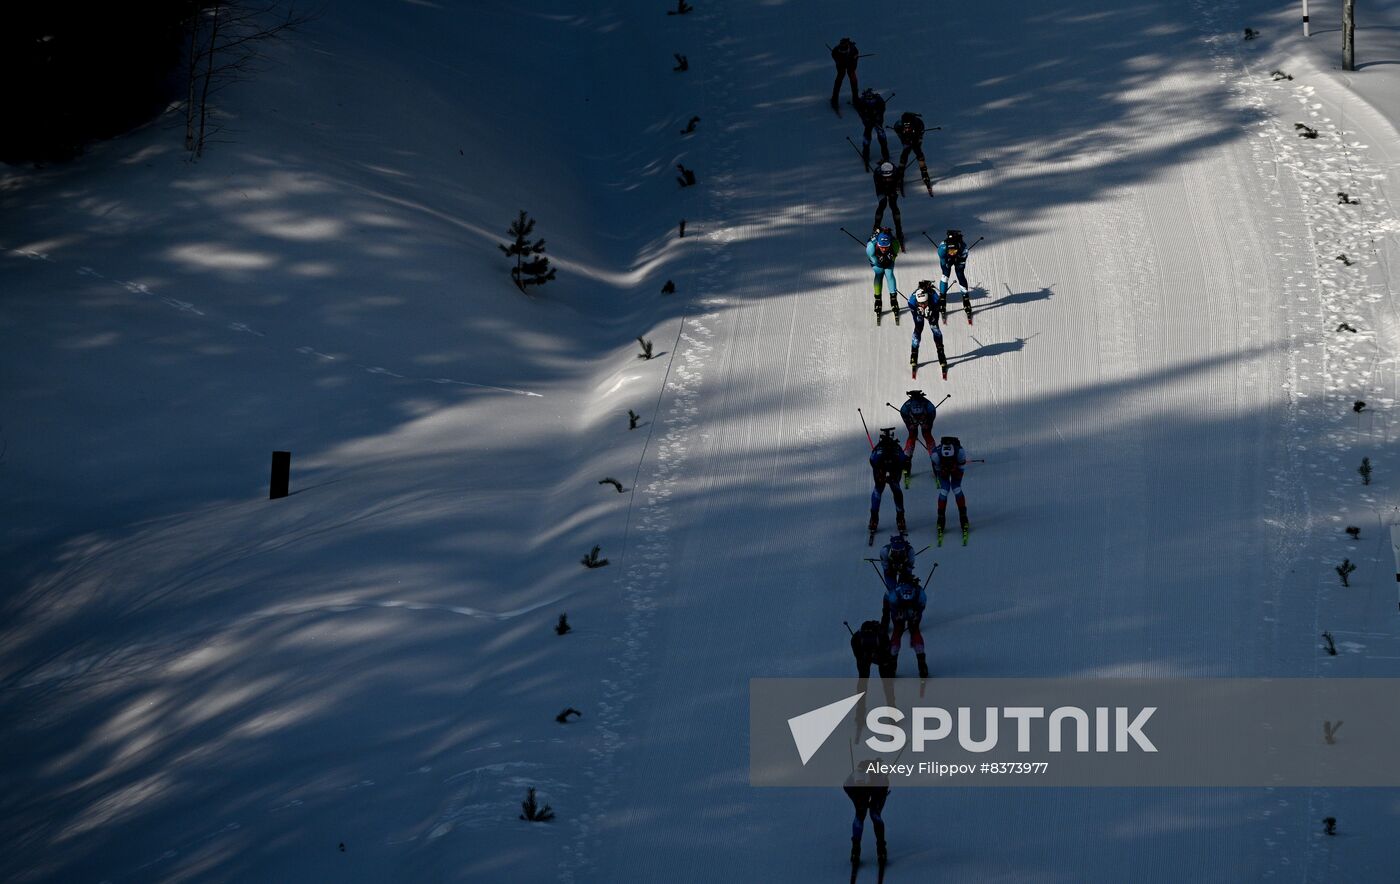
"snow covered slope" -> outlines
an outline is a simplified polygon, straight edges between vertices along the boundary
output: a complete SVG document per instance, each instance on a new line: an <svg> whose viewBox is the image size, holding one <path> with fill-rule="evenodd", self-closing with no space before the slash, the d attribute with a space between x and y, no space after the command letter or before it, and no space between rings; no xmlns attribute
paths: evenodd
<svg viewBox="0 0 1400 884"><path fill-rule="evenodd" d="M705 1L688 17L630 0L580 14L567 4L337 4L282 51L268 75L229 98L237 140L190 167L158 126L104 146L70 170L4 173L0 222L4 627L0 655L3 875L8 880L808 881L844 878L849 806L840 794L747 786L747 679L849 673L843 626L879 610L862 531L869 488L857 406L878 426L907 389L908 324L873 324L863 255L838 229L870 225L870 184L843 138L860 134L851 109L831 114L824 43L850 33L867 53L861 80L945 129L926 138L936 195L906 198L902 289L938 270L920 230L986 235L969 265L977 324L947 327L950 379L918 386L952 394L937 423L988 461L968 474L973 543L940 551L926 634L936 676L1395 676L1400 655L1388 544L1395 389L1395 134L1378 119L1356 134L1306 76L1272 82L1275 4L1119 2L901 9L881 28L859 7ZM986 789L895 793L890 802L891 881L1375 881L1391 874L1400 801L1392 792ZM495 245L520 207L536 215L561 278L527 298L508 286ZM294 496L260 500L269 450L294 450ZM915 540L931 541L934 498L925 472L909 491ZM559 814L548 826L518 822L515 807L533 785ZM1330 570L1344 555L1359 565L1346 591ZM596 543L611 565L586 571L576 561ZM697 188L675 187L676 161L697 171ZM660 359L636 360L636 334L652 338ZM1366 489L1353 472L1364 455L1377 467ZM565 610L576 630L561 639L550 628ZM1340 656L1321 653L1321 630L1337 635ZM1322 135L1297 139L1302 113ZM1318 834L1330 814L1347 838Z"/></svg>

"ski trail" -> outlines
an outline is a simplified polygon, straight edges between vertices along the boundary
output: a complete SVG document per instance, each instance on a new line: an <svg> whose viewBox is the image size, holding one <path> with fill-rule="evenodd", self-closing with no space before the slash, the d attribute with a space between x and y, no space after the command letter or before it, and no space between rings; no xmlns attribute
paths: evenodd
<svg viewBox="0 0 1400 884"><path fill-rule="evenodd" d="M1300 79L1277 79L1254 68L1220 17L1234 11L1234 3L1221 8L1196 0L1197 13L1217 32L1210 42L1217 75L1241 102L1261 113L1250 143L1260 181L1273 181L1267 201L1277 225L1290 217L1302 218L1301 229L1281 228L1275 257L1284 275L1283 305L1289 323L1285 417L1287 468L1276 472L1273 519L1276 540L1270 559L1276 587L1302 582L1312 602L1305 607L1313 652L1303 665L1313 675L1394 675L1394 664L1366 665L1395 659L1395 636L1363 632L1382 611L1392 613L1390 595L1341 587L1332 567L1346 557L1383 575L1390 573L1386 511L1394 502L1383 491L1360 485L1354 472L1363 454L1374 454L1391 439L1396 388L1394 348L1396 336L1388 268L1380 241L1394 241L1400 222L1383 188L1388 176L1368 159L1367 146L1348 128L1341 108L1334 121L1313 86ZM1273 862L1264 877L1346 878L1328 838L1317 836L1316 819L1338 811L1333 790L1309 789L1302 815L1292 811L1288 793L1274 794L1280 818L1265 845ZM1372 544L1357 544L1341 530L1347 523L1374 532ZM1337 635L1338 656L1326 655L1317 636L1325 630ZM1275 644L1285 610L1278 591L1273 600ZM1317 138L1303 138L1298 123L1315 129ZM1352 411L1356 400L1367 402L1365 413ZM1366 643L1341 638L1366 633ZM1288 658L1308 649L1299 641ZM1304 568L1303 578L1289 575Z"/></svg>
<svg viewBox="0 0 1400 884"><path fill-rule="evenodd" d="M157 296L148 285L135 281L111 278L84 264L75 271L77 275L109 283L119 287L130 293L153 298L183 315L222 324L225 331L267 340L268 334L260 331L241 321L219 318L208 309L172 296ZM300 355L314 357L322 361L343 361L369 374L412 382L459 386L528 397L543 398L543 394L527 390L503 386L486 384L445 377L430 377L399 373L387 368L357 362L347 356L334 356L307 345L302 345L289 349ZM0 252L9 257L19 257L45 262L56 267L62 265L47 254L23 248L11 249L0 243Z"/></svg>
<svg viewBox="0 0 1400 884"><path fill-rule="evenodd" d="M685 472L691 442L700 420L699 400L720 314L715 308L724 306L726 246L735 236L727 226L735 155L724 147L707 153L703 181L706 213L687 208L683 216L699 220L705 237L704 254L692 259L700 268L692 282L700 311L683 317L652 422L666 428L655 446L649 471L645 449L632 485L633 499L641 498L634 515L629 502L624 567L616 582L620 589L624 616L593 720L596 742L580 779L587 792L586 810L574 819L571 843L563 847L557 875L562 883L598 880L605 870L597 868L599 828L616 809L619 792L616 782L619 751L637 737L629 707L646 676L651 633L660 601L672 586L672 501ZM731 116L733 103L721 72L702 79L699 114L707 121L707 132L724 132L723 122ZM721 45L727 24L719 6L701 16L706 46ZM682 192L693 198L695 187ZM662 402L668 400L662 418Z"/></svg>

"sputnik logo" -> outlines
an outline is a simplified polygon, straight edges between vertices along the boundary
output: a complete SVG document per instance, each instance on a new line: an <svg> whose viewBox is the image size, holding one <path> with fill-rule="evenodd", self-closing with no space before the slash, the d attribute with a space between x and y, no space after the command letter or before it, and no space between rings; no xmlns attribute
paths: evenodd
<svg viewBox="0 0 1400 884"><path fill-rule="evenodd" d="M813 757L864 695L864 691L789 719L787 722L803 766Z"/></svg>

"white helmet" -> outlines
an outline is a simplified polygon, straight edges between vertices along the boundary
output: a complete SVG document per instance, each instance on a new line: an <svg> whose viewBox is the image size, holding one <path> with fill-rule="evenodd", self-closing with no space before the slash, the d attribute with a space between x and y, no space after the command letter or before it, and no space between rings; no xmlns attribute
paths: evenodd
<svg viewBox="0 0 1400 884"><path fill-rule="evenodd" d="M929 293L926 289L922 287L916 290L916 299L918 304L922 305L927 304L929 297Z"/></svg>
<svg viewBox="0 0 1400 884"><path fill-rule="evenodd" d="M894 175L895 168L892 163L887 161L880 164L878 168L879 174L884 177L888 177Z"/></svg>

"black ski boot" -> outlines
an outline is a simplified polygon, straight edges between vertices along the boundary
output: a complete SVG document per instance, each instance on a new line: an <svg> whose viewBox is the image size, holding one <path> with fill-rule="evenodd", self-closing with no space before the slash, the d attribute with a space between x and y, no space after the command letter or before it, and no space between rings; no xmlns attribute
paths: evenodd
<svg viewBox="0 0 1400 884"><path fill-rule="evenodd" d="M902 534L906 534L908 530L904 511L897 511L896 518L896 523L898 531Z"/></svg>
<svg viewBox="0 0 1400 884"><path fill-rule="evenodd" d="M918 670L920 678L929 678L929 673L928 666L926 660L926 655L923 653L918 653L917 658Z"/></svg>

